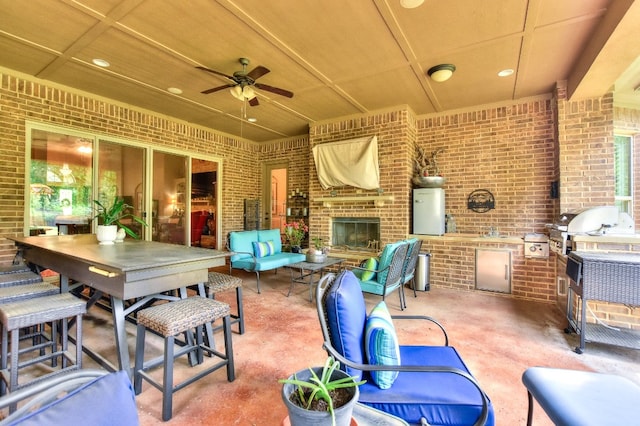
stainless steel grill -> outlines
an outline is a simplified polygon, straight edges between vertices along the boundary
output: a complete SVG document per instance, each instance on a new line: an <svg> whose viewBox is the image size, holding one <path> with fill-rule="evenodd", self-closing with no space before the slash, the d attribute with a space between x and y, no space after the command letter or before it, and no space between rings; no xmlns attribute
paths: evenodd
<svg viewBox="0 0 640 426"><path fill-rule="evenodd" d="M635 232L634 222L628 214L619 212L617 207L613 206L599 206L563 213L558 217L554 223L547 226L549 230L550 249L557 254L567 256L571 250L571 237L574 235L592 235L597 236L609 234L631 234Z"/></svg>

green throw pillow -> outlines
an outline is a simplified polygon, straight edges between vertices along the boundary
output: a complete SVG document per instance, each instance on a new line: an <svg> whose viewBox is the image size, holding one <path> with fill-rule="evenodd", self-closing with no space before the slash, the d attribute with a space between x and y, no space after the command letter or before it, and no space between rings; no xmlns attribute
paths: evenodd
<svg viewBox="0 0 640 426"><path fill-rule="evenodd" d="M375 258L369 258L364 262L363 266L366 270L362 272L361 279L363 281L367 281L374 280L376 276L376 271L378 267L378 260Z"/></svg>

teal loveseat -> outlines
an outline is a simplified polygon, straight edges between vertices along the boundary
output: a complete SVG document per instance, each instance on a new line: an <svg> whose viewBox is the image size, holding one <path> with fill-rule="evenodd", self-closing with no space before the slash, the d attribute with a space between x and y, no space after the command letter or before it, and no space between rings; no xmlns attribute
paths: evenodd
<svg viewBox="0 0 640 426"><path fill-rule="evenodd" d="M242 269L255 272L257 280L257 290L260 294L260 271L275 270L280 267L305 260L305 254L296 253L282 252L282 246L279 229L270 229L268 230L234 231L229 233L227 244L228 248L232 253L230 260L230 273L232 269Z"/></svg>

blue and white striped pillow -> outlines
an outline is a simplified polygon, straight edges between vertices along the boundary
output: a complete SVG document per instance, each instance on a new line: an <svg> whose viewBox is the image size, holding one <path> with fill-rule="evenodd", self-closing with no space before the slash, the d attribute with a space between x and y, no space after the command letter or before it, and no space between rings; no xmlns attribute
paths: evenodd
<svg viewBox="0 0 640 426"><path fill-rule="evenodd" d="M271 255L275 253L275 249L273 241L269 240L270 241L262 242L254 241L253 243L254 253L257 258L259 258Z"/></svg>
<svg viewBox="0 0 640 426"><path fill-rule="evenodd" d="M365 328L365 353L369 364L376 365L399 365L401 364L398 340L392 320L384 301L380 301L372 310L367 320ZM373 371L371 374L373 381L382 389L386 389L390 388L397 377L399 373L396 371Z"/></svg>

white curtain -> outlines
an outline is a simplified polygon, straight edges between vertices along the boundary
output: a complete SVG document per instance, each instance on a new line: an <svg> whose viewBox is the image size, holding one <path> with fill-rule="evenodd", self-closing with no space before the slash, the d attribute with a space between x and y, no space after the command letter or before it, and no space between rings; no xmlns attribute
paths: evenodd
<svg viewBox="0 0 640 426"><path fill-rule="evenodd" d="M365 189L376 189L380 187L379 182L380 178L378 156L377 136L373 136L316 145L313 149L314 160L320 183L323 189L328 189L332 187L349 186Z"/></svg>

